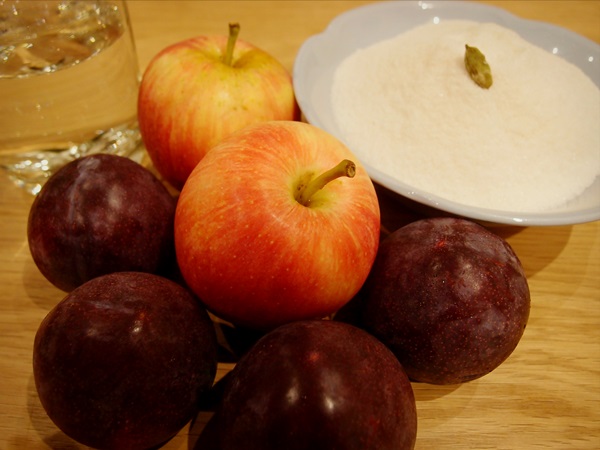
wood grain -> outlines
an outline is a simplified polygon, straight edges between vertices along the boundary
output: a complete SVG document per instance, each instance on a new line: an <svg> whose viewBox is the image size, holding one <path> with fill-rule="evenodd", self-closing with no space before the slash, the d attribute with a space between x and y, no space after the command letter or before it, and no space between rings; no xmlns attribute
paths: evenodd
<svg viewBox="0 0 600 450"><path fill-rule="evenodd" d="M419 415L418 450L437 449L599 449L600 442L600 222L579 225L539 228L496 227L494 231L506 238L521 258L529 279L532 296L532 309L529 323L519 347L503 365L486 377L463 385L442 387L414 384ZM38 323L65 294L54 288L40 275L31 259L26 239L27 217L32 198L11 184L4 174L0 174L0 375L0 450L83 448L60 432L45 415L35 392L31 364L33 340ZM239 21L242 25L241 37L272 53L291 71L299 47L309 36L322 31L335 15L370 1L137 1L128 2L142 70L159 50L176 41L199 34L225 33L228 21ZM545 21L570 29L600 43L600 1L484 1L524 18ZM164 447L170 449L193 449L211 413L202 411L193 423L186 427ZM392 228L416 216L391 199L383 207L385 226ZM233 363L220 363L218 379L233 367Z"/></svg>

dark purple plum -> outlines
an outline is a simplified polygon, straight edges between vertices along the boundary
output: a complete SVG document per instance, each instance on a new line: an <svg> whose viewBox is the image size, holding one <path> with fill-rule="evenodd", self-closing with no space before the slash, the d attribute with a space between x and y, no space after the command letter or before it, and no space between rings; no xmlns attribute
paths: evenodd
<svg viewBox="0 0 600 450"><path fill-rule="evenodd" d="M217 362L217 345L215 329L206 311L192 294L174 282L156 275L136 272L120 272L94 278L72 291L48 313L38 329L34 342L33 365L35 384L41 402L50 419L67 435L80 443L96 448L127 449L145 449L161 444L177 433L195 414L200 399L211 387L215 377Z"/></svg>
<svg viewBox="0 0 600 450"><path fill-rule="evenodd" d="M129 159L115 155L95 154L72 161L51 176L35 199L30 210L27 230L29 247L34 261L42 274L53 284L64 291L69 291L95 277L117 271L137 271L168 275L175 265L173 224L176 200L165 187L148 169Z"/></svg>
<svg viewBox="0 0 600 450"><path fill-rule="evenodd" d="M389 347L400 361L411 380L435 384L457 384L484 376L504 362L518 345L526 327L530 309L530 293L527 280L519 259L505 240L481 226L468 220L451 218L431 218L417 221L400 228L383 240L371 272L360 294L363 309L362 326Z"/></svg>
<svg viewBox="0 0 600 450"><path fill-rule="evenodd" d="M219 450L332 450L363 450L367 449L390 450L414 449L417 427L416 406L412 387L402 367L392 353L379 341L359 328L339 322L314 320L295 322L279 327L263 336L241 359L230 374L224 388L223 397L214 417Z"/></svg>

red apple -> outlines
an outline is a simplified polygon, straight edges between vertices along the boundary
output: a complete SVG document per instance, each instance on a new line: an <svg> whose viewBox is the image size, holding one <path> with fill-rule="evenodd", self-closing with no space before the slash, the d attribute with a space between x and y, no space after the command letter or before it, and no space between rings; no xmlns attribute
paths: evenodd
<svg viewBox="0 0 600 450"><path fill-rule="evenodd" d="M295 120L299 118L299 109L295 100L290 73L274 57L250 44L236 38L240 27L232 23L229 38L222 36L200 36L177 43L166 48L153 58L145 71L140 87L138 107L139 124L144 143L153 162L160 174L176 188L180 189L193 169L210 148L235 131L256 122L272 120Z"/></svg>
<svg viewBox="0 0 600 450"><path fill-rule="evenodd" d="M233 323L256 329L268 329L291 321L324 316L333 313L353 297L366 279L377 252L380 226L379 205L373 185L365 170L342 143L321 129L302 122L272 121L250 126L236 133L211 150L192 172L180 194L175 219L175 236L177 260L186 282L214 314ZM345 173L346 163L340 164L345 159L355 161L348 164L350 173Z"/></svg>

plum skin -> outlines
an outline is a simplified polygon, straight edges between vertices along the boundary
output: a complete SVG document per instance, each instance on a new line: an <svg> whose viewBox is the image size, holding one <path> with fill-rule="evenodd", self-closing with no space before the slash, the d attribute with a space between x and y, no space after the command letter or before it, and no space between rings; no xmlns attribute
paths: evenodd
<svg viewBox="0 0 600 450"><path fill-rule="evenodd" d="M246 353L233 370L226 385L222 401L215 415L219 449L272 450L276 449L297 450L337 449L342 450L390 449L401 450L414 448L417 428L416 406L411 384L398 361L385 346L363 330L347 324L325 320L308 320L289 323L279 327L264 336Z"/></svg>
<svg viewBox="0 0 600 450"><path fill-rule="evenodd" d="M530 293L528 283L520 260L506 241L483 227L469 220L453 218L430 218L414 222L399 229L384 239L373 267L360 295L363 306L362 326L378 338L392 350L402 364L411 380L435 384L455 384L477 379L491 372L507 359L517 346L524 332L530 313Z"/></svg>
<svg viewBox="0 0 600 450"><path fill-rule="evenodd" d="M77 159L67 164L49 178L35 199L30 209L27 228L28 243L33 260L44 277L61 290L68 292L94 277L118 271L137 271L167 275L176 264L174 249L174 233L173 228L176 200L149 170L137 163L124 157L108 154L95 154Z"/></svg>
<svg viewBox="0 0 600 450"><path fill-rule="evenodd" d="M36 333L33 352L34 381L41 402L49 417L66 435L83 444L96 448L127 449L144 449L163 443L175 434L191 419L197 408L200 397L211 387L216 373L217 357L216 333L207 313L192 294L172 281L148 273L120 272L95 278L72 291L48 313Z"/></svg>

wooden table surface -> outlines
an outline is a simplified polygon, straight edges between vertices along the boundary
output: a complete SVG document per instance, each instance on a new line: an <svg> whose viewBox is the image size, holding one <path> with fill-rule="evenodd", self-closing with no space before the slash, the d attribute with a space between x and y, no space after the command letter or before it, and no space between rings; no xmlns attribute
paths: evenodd
<svg viewBox="0 0 600 450"><path fill-rule="evenodd" d="M530 321L520 345L507 361L493 373L465 385L444 387L415 384L419 422L417 449L600 449L600 222L580 225L539 228L495 228L513 247L521 259L530 283L532 302ZM40 321L65 294L50 285L39 273L30 256L26 238L26 221L32 197L13 186L4 174L0 174L0 351L0 449L74 449L83 448L60 432L46 416L36 395L31 366L33 337ZM344 11L369 2L361 1L182 1L144 1L130 0L129 8L142 70L159 50L172 43L198 34L225 33L228 22L239 21L242 26L241 37L273 54L291 71L297 51L306 38L323 30L332 18ZM485 1L525 18L549 22L575 31L600 43L600 1ZM187 426L164 447L171 450L193 448L211 412L201 412L193 426ZM394 227L406 216L403 207L394 201L382 200L385 226ZM232 368L232 363L220 363L218 373L219 378Z"/></svg>

